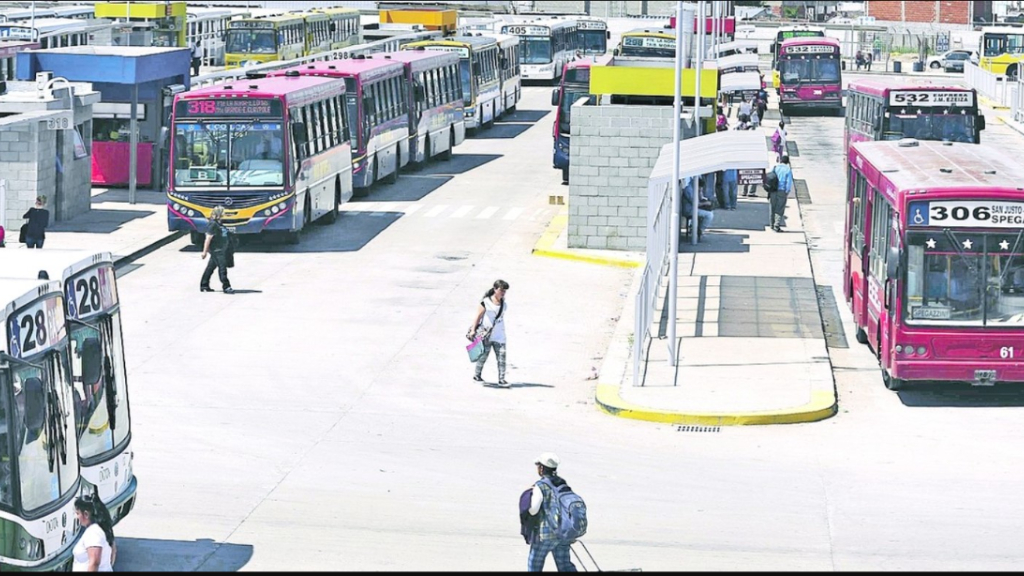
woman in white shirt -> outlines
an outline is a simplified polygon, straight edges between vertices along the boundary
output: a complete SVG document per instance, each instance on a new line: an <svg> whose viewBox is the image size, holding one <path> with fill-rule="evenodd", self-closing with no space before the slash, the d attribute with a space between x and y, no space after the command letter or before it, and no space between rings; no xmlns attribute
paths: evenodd
<svg viewBox="0 0 1024 576"><path fill-rule="evenodd" d="M490 348L494 349L497 360L499 377L498 385L502 387L510 387L505 378L506 370L506 337L504 319L508 307L504 297L510 285L502 280L497 280L481 302L474 320L467 334L467 339L472 340L481 336L484 340L484 351L476 363L474 381L483 382L482 372L490 352Z"/></svg>
<svg viewBox="0 0 1024 576"><path fill-rule="evenodd" d="M108 511L98 496L88 495L75 500L75 511L80 524L84 529L83 535L75 545L73 549L73 571L94 571L111 572L116 556L116 546L113 531L113 523Z"/></svg>

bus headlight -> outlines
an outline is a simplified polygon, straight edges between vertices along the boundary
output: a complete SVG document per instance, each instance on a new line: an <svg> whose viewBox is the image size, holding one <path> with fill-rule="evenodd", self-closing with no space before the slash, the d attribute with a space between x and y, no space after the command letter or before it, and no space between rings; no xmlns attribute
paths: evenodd
<svg viewBox="0 0 1024 576"><path fill-rule="evenodd" d="M901 353L903 350L903 346L901 345L896 345L895 348L895 352L897 353Z"/></svg>
<svg viewBox="0 0 1024 576"><path fill-rule="evenodd" d="M196 215L194 211L190 209L189 209L187 213L189 217L193 217Z"/></svg>
<svg viewBox="0 0 1024 576"><path fill-rule="evenodd" d="M179 204L175 203L174 205L173 203L173 209L178 212L182 211L181 210L181 206Z"/></svg>
<svg viewBox="0 0 1024 576"><path fill-rule="evenodd" d="M287 209L287 204L286 202L282 202L276 207L280 210L284 210Z"/></svg>
<svg viewBox="0 0 1024 576"><path fill-rule="evenodd" d="M264 215L268 217L272 215L273 213L271 209L267 209L264 211Z"/></svg>
<svg viewBox="0 0 1024 576"><path fill-rule="evenodd" d="M273 214L277 214L280 210L278 206L274 206L268 211L271 212Z"/></svg>
<svg viewBox="0 0 1024 576"><path fill-rule="evenodd" d="M42 560L45 556L45 546L43 541L34 537L30 534L22 527L15 523L13 533L10 538L5 541L0 541L0 553L7 557L25 561L33 561Z"/></svg>

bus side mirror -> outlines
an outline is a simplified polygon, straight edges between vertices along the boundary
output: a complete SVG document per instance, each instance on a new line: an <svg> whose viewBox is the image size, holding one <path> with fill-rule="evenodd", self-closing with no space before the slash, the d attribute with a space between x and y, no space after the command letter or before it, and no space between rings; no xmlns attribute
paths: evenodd
<svg viewBox="0 0 1024 576"><path fill-rule="evenodd" d="M559 103L559 89L555 88L552 92L551 97L551 105L556 107Z"/></svg>
<svg viewBox="0 0 1024 576"><path fill-rule="evenodd" d="M477 61L473 63L473 71L474 75L481 75L482 73L482 67L481 62Z"/></svg>
<svg viewBox="0 0 1024 576"><path fill-rule="evenodd" d="M986 125L986 123L985 116L981 115L980 115L976 117L976 125L978 130L980 131L985 129Z"/></svg>
<svg viewBox="0 0 1024 576"><path fill-rule="evenodd" d="M620 52L618 48L617 48L613 50L613 55L615 56L619 56Z"/></svg>
<svg viewBox="0 0 1024 576"><path fill-rule="evenodd" d="M609 40L611 39L611 35L610 31L606 31L606 39Z"/></svg>
<svg viewBox="0 0 1024 576"><path fill-rule="evenodd" d="M889 249L887 261L886 275L888 280L893 280L897 278L899 270L900 250L896 246Z"/></svg>

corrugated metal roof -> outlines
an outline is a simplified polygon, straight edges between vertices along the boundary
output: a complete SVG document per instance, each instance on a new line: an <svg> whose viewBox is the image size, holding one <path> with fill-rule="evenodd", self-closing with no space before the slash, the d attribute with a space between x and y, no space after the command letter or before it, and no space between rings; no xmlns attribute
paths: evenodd
<svg viewBox="0 0 1024 576"><path fill-rule="evenodd" d="M685 178L730 169L767 169L769 165L766 139L760 130L733 130L710 134L681 141L679 145L680 157L680 177ZM671 183L673 168L673 146L670 142L662 148L649 180L649 185L656 186Z"/></svg>

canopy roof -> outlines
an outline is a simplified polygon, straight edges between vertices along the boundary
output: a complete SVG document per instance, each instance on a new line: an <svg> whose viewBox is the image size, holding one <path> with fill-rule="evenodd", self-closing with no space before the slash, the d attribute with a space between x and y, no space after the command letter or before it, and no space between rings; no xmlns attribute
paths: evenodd
<svg viewBox="0 0 1024 576"><path fill-rule="evenodd" d="M680 178L682 179L723 170L736 169L769 169L767 142L761 130L730 130L683 140L679 143L680 159ZM663 146L649 179L649 187L671 184L673 169L673 144Z"/></svg>

